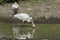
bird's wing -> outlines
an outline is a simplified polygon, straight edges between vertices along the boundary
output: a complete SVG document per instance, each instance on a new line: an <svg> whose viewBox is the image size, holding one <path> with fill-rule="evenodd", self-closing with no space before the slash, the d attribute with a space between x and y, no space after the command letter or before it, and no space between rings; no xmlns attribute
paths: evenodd
<svg viewBox="0 0 60 40"><path fill-rule="evenodd" d="M29 18L29 15L25 13L20 13L20 16L24 18Z"/></svg>
<svg viewBox="0 0 60 40"><path fill-rule="evenodd" d="M25 20L29 19L29 15L28 14L24 14L22 13L20 14L16 14L15 17L21 20Z"/></svg>

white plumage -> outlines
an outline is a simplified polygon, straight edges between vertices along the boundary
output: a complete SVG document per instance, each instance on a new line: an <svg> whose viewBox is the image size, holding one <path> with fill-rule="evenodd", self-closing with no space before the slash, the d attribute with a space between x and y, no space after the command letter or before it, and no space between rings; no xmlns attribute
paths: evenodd
<svg viewBox="0 0 60 40"><path fill-rule="evenodd" d="M26 13L19 13L21 14L16 14L12 17L14 18L18 18L18 19L23 21L24 23L24 21L31 22L32 22L32 26L35 27L35 25L32 19L32 17L31 17Z"/></svg>
<svg viewBox="0 0 60 40"><path fill-rule="evenodd" d="M20 13L21 14L17 14L13 16L16 17L21 20L26 20L30 17L29 16L28 14Z"/></svg>
<svg viewBox="0 0 60 40"><path fill-rule="evenodd" d="M12 6L12 9L19 8L18 4L17 3L16 1Z"/></svg>
<svg viewBox="0 0 60 40"><path fill-rule="evenodd" d="M14 13L11 15L17 14L19 6L16 1L13 5L12 3L12 9Z"/></svg>

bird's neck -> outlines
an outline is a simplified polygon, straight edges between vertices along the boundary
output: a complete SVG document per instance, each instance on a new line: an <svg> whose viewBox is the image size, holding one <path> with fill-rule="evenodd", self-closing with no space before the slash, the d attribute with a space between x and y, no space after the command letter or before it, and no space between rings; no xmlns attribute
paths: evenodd
<svg viewBox="0 0 60 40"><path fill-rule="evenodd" d="M35 25L32 19L32 26L35 27Z"/></svg>

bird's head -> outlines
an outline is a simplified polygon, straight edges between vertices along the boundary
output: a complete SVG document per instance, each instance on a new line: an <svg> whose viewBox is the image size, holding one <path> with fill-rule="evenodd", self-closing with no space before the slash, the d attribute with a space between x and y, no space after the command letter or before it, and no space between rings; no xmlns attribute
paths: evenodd
<svg viewBox="0 0 60 40"><path fill-rule="evenodd" d="M32 17L28 17L30 18L26 21L28 22L32 22L32 26L35 27L35 25L33 21Z"/></svg>
<svg viewBox="0 0 60 40"><path fill-rule="evenodd" d="M27 22L30 22L30 19L28 19Z"/></svg>
<svg viewBox="0 0 60 40"><path fill-rule="evenodd" d="M33 17L29 17L27 21L27 22L31 22L32 18Z"/></svg>

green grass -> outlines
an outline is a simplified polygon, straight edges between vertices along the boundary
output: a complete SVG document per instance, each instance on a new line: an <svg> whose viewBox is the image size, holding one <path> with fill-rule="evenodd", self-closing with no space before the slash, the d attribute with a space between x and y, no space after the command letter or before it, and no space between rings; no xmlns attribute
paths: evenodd
<svg viewBox="0 0 60 40"><path fill-rule="evenodd" d="M37 38L60 38L60 24L36 24L36 31L34 37ZM3 33L7 36L10 36L12 33L12 24L10 23L0 22L0 29L4 30L5 32ZM29 29L30 28L26 29L29 30Z"/></svg>

